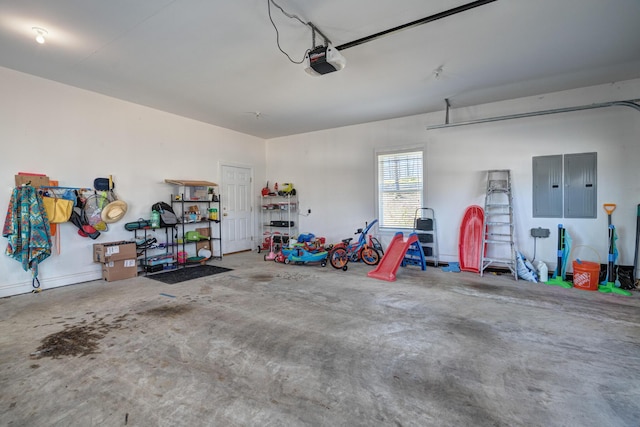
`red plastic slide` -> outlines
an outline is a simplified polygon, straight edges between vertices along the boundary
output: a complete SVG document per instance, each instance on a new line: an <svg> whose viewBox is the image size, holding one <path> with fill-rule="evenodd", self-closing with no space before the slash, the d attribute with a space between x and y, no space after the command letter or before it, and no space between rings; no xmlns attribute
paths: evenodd
<svg viewBox="0 0 640 427"><path fill-rule="evenodd" d="M403 260L406 253L411 244L418 241L417 235L413 234L406 238L404 237L402 232L397 232L393 238L379 264L376 268L368 273L368 277L389 281L396 281L396 273Z"/></svg>

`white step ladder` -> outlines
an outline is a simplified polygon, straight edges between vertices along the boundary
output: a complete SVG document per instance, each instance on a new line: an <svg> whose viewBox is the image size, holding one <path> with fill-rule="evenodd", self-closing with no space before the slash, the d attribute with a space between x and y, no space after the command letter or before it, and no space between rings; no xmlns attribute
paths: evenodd
<svg viewBox="0 0 640 427"><path fill-rule="evenodd" d="M483 244L481 250L481 263L480 276L490 266L500 265L508 267L516 280L518 280L517 274L516 255L514 235L513 209L510 170L488 170L484 213L484 231Z"/></svg>

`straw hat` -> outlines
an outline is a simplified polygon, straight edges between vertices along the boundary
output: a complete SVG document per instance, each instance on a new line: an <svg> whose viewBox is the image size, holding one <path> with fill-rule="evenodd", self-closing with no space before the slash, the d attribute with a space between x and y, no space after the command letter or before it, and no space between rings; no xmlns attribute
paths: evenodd
<svg viewBox="0 0 640 427"><path fill-rule="evenodd" d="M127 203L121 200L117 200L110 203L102 210L101 215L102 220L107 224L117 222L126 214L127 210Z"/></svg>

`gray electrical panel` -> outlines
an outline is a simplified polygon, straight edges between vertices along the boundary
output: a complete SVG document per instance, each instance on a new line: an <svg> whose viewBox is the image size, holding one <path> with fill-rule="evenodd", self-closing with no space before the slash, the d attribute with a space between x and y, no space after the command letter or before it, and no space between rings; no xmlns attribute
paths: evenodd
<svg viewBox="0 0 640 427"><path fill-rule="evenodd" d="M567 154L564 157L564 218L597 218L597 153Z"/></svg>
<svg viewBox="0 0 640 427"><path fill-rule="evenodd" d="M586 153L543 156L533 157L532 162L533 179L532 200L533 218L597 218L597 152Z"/></svg>
<svg viewBox="0 0 640 427"><path fill-rule="evenodd" d="M543 156L533 157L532 168L533 172L533 218L561 218L563 214L563 173L562 175L563 162L562 155L551 155L549 156Z"/></svg>

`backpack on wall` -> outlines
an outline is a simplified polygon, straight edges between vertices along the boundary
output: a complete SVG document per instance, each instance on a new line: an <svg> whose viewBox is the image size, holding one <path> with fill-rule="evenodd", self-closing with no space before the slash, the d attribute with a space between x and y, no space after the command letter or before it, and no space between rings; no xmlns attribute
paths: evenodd
<svg viewBox="0 0 640 427"><path fill-rule="evenodd" d="M158 211L160 215L160 227L170 227L174 226L178 223L178 219L175 213L170 205L165 202L160 201L152 205L152 210Z"/></svg>

